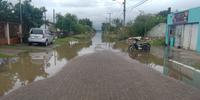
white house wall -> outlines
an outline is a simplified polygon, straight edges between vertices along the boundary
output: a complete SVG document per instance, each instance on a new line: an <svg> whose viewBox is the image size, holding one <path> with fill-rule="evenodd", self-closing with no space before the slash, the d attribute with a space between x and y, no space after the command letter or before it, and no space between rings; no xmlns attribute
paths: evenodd
<svg viewBox="0 0 200 100"><path fill-rule="evenodd" d="M196 50L198 48L196 47L197 45L198 30L198 24L193 24L192 27L191 34L191 38L190 49L192 50Z"/></svg>
<svg viewBox="0 0 200 100"><path fill-rule="evenodd" d="M190 36L191 32L191 25L189 24L187 25L185 25L184 28L183 41L183 48L185 49L189 49L190 45L189 47L190 43L190 39L191 35Z"/></svg>
<svg viewBox="0 0 200 100"><path fill-rule="evenodd" d="M197 43L198 31L198 24L186 24L188 25L184 25L184 29L183 38L182 37L183 41L183 48L185 49L196 50L197 49L196 45L197 47Z"/></svg>

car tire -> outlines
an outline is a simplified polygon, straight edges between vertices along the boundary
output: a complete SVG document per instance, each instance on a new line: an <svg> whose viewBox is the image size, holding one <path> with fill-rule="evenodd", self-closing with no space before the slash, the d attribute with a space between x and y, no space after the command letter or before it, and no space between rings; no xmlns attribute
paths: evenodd
<svg viewBox="0 0 200 100"><path fill-rule="evenodd" d="M30 46L33 44L30 42L27 44Z"/></svg>
<svg viewBox="0 0 200 100"><path fill-rule="evenodd" d="M44 44L44 46L48 46L48 40L46 40Z"/></svg>

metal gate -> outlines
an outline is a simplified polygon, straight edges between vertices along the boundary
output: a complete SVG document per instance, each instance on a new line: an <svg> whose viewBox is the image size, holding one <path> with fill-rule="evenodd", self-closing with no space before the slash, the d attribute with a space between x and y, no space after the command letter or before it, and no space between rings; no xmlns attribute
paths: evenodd
<svg viewBox="0 0 200 100"><path fill-rule="evenodd" d="M186 49L196 50L197 42L198 27L198 24L187 24L189 25L184 25L184 29L183 40L183 48Z"/></svg>

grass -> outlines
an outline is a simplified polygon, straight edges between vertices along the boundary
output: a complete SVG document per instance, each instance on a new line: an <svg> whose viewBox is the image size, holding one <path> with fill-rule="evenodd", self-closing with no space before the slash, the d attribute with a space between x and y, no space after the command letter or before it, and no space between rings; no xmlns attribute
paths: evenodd
<svg viewBox="0 0 200 100"><path fill-rule="evenodd" d="M44 46L29 46L26 44L17 44L15 45L5 45L0 47L0 49L6 49L17 50L21 50L21 52L35 51L44 51L50 48L44 48Z"/></svg>
<svg viewBox="0 0 200 100"><path fill-rule="evenodd" d="M199 64L196 63L192 66L195 68L200 69L200 64L198 63Z"/></svg>
<svg viewBox="0 0 200 100"><path fill-rule="evenodd" d="M15 57L17 55L9 55L0 53L0 58L6 58Z"/></svg>
<svg viewBox="0 0 200 100"><path fill-rule="evenodd" d="M154 39L150 41L150 44L153 46L164 46L165 44L165 39Z"/></svg>
<svg viewBox="0 0 200 100"><path fill-rule="evenodd" d="M104 42L113 42L118 41L117 36L117 34L109 33L103 33L102 38Z"/></svg>
<svg viewBox="0 0 200 100"><path fill-rule="evenodd" d="M82 42L86 41L85 42L89 41L92 36L92 34L90 33L86 33L84 34L80 34L68 36L69 37L57 38L54 43L54 44L59 45L65 44L66 43L70 41L84 41Z"/></svg>

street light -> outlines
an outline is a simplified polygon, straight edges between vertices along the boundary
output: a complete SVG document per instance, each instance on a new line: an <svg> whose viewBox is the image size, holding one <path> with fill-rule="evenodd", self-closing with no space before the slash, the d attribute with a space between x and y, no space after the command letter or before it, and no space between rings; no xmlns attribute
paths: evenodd
<svg viewBox="0 0 200 100"><path fill-rule="evenodd" d="M126 0L124 0L123 3L123 8L124 6L123 11L123 19L124 25L125 27L126 21ZM117 0L112 0L115 1Z"/></svg>

